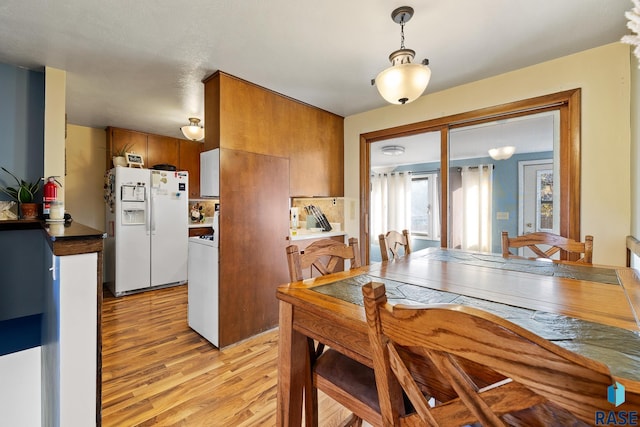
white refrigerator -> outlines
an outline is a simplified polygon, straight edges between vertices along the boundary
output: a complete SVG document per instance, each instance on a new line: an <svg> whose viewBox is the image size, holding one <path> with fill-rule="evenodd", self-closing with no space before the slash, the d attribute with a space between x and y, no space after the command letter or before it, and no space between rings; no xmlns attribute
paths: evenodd
<svg viewBox="0 0 640 427"><path fill-rule="evenodd" d="M116 167L109 171L105 185L106 217L107 238L105 242L105 280L112 293L117 296L154 287L187 283L188 233L188 172L182 172L121 167Z"/></svg>

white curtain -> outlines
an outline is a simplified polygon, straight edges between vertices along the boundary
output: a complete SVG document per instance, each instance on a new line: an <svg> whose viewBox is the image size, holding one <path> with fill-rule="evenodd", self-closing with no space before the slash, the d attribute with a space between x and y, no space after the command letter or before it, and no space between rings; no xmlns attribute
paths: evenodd
<svg viewBox="0 0 640 427"><path fill-rule="evenodd" d="M461 249L490 252L492 248L491 235L492 203L492 183L493 165L481 165L477 166L466 166L462 168L461 176L462 184L462 211L463 215L462 224Z"/></svg>
<svg viewBox="0 0 640 427"><path fill-rule="evenodd" d="M371 226L370 235L370 239L371 243L378 243L377 236L391 230L400 231L404 229L410 229L411 221L411 173L374 174L371 179L371 207L370 211L371 217L370 222Z"/></svg>

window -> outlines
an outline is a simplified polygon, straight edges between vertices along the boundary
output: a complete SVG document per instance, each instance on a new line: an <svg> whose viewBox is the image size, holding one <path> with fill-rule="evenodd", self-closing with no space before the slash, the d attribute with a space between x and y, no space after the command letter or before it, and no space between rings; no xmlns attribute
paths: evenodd
<svg viewBox="0 0 640 427"><path fill-rule="evenodd" d="M431 240L440 240L438 181L438 173L429 173L427 174L413 174L411 184L411 232L413 236L421 236Z"/></svg>
<svg viewBox="0 0 640 427"><path fill-rule="evenodd" d="M536 231L542 231L553 232L553 170L542 170L537 171L536 184L537 203L536 216Z"/></svg>

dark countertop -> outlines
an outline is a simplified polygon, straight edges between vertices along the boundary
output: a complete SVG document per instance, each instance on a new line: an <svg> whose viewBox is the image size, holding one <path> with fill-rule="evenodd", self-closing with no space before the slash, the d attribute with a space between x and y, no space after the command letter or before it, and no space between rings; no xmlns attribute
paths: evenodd
<svg viewBox="0 0 640 427"><path fill-rule="evenodd" d="M19 230L38 229L42 228L42 220L0 220L0 231Z"/></svg>
<svg viewBox="0 0 640 427"><path fill-rule="evenodd" d="M64 223L51 223L40 221L44 230L48 233L49 237L52 241L70 239L85 239L98 238L103 239L106 235L106 233L92 228L76 222Z"/></svg>
<svg viewBox="0 0 640 427"><path fill-rule="evenodd" d="M41 220L2 220L0 223L0 231L38 230L39 229L43 231L47 241L56 255L69 255L90 252L102 251L102 240L107 234L101 231L73 221L69 223L51 223Z"/></svg>

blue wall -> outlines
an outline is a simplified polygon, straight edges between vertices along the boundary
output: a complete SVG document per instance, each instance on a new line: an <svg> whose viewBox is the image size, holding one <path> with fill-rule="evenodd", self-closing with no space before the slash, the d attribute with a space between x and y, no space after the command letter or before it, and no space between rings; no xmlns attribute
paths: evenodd
<svg viewBox="0 0 640 427"><path fill-rule="evenodd" d="M44 308L45 272L44 239L40 230L28 230L24 231L0 231L0 355L40 345L40 318ZM19 177L30 180L42 177L44 166L44 73L32 71L0 63L0 160L0 165L9 170ZM0 185L13 184L13 178L0 170ZM0 193L0 200L11 200L4 193Z"/></svg>
<svg viewBox="0 0 640 427"><path fill-rule="evenodd" d="M539 153L514 154L510 159L499 161L492 161L495 165L493 180L493 193L492 252L501 253L501 232L506 231L511 235L518 235L518 229L519 201L518 162L526 160L553 159L553 152L539 152ZM509 216L509 220L496 220L496 212L508 212Z"/></svg>
<svg viewBox="0 0 640 427"><path fill-rule="evenodd" d="M31 181L42 176L44 169L44 73L32 71L5 64L0 64L0 127L2 131L0 135L0 165L9 170L17 176ZM13 178L0 170L0 184L14 184ZM0 192L0 200L11 200L8 196Z"/></svg>

